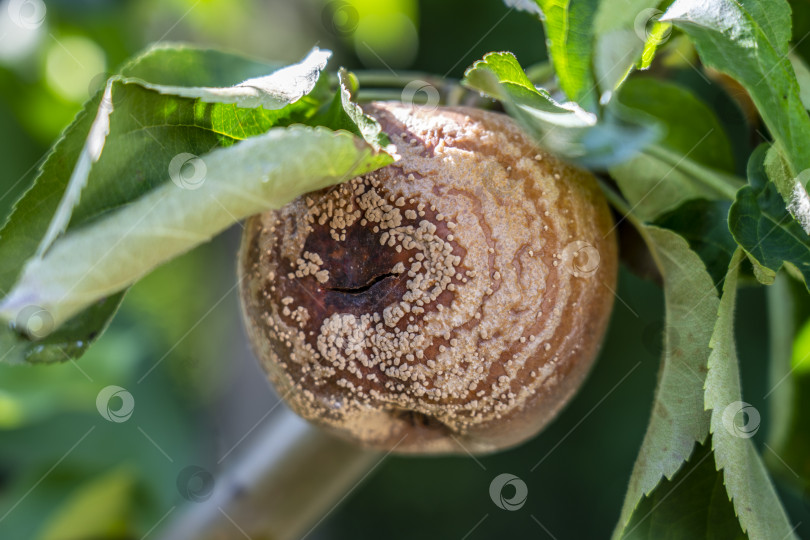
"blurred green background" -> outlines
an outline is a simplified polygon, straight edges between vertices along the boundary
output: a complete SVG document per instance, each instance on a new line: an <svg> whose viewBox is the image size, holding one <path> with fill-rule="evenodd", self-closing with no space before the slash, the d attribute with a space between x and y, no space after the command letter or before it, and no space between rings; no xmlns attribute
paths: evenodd
<svg viewBox="0 0 810 540"><path fill-rule="evenodd" d="M219 458L261 422L273 398L247 348L239 319L234 272L238 227L164 267L133 288L112 326L82 360L55 366L0 366L0 539L142 538L186 500L177 482L189 466L217 473ZM527 14L509 10L500 2L353 0L349 2L256 0L32 1L2 2L0 17L0 222L7 216L15 199L29 186L48 149L82 104L124 60L155 41L185 41L237 51L271 60L295 61L315 45L336 51L330 68L416 70L457 79L473 61L492 50L511 50L525 66L546 59L541 25ZM557 420L534 440L512 451L482 458L388 458L313 531L309 538L607 538L615 523L649 414L659 360L662 320L661 288L622 268L614 315L601 358L583 390ZM767 313L763 289L744 289L738 311L744 397L767 417ZM512 473L527 483L528 501L519 511L500 510L489 497L489 483L500 473ZM780 490L800 536L810 537L810 502L788 489ZM103 410L129 412L125 396L112 391L108 409L97 409L98 392L109 386L119 386L134 397L131 417L105 420ZM686 67L672 76L713 102L716 91ZM732 116L725 119L742 168L747 150ZM24 29L12 19L16 8L33 24ZM759 441L767 434L767 420L755 440Z"/></svg>

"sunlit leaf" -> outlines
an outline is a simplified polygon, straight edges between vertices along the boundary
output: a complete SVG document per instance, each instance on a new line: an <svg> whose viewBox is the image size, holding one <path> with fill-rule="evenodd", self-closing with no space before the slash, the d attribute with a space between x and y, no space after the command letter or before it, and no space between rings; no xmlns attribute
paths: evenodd
<svg viewBox="0 0 810 540"><path fill-rule="evenodd" d="M586 167L603 168L625 161L656 139L659 134L655 126L647 116L641 117L618 104L603 111L601 119L574 103L558 103L544 90L535 88L512 53L490 53L467 70L463 83L468 87L500 100L506 109L541 145L550 151Z"/></svg>
<svg viewBox="0 0 810 540"><path fill-rule="evenodd" d="M712 351L709 357L705 391L705 407L711 410L711 439L718 470L722 469L725 486L743 530L753 538L797 538L780 502L762 461L751 439L760 426L760 413L751 405L743 402L740 384L739 363L737 356L734 329L734 315L739 267L743 259L743 252L738 249L730 264L710 345Z"/></svg>
<svg viewBox="0 0 810 540"><path fill-rule="evenodd" d="M595 110L598 97L598 93L591 69L593 34L593 22L599 0L535 0L541 9L546 30L546 40L548 51L558 77L560 86L570 100L578 103L587 110Z"/></svg>

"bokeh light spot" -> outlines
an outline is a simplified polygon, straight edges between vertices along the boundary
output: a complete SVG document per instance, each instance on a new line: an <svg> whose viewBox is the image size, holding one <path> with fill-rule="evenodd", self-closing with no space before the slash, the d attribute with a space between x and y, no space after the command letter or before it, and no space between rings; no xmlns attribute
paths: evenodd
<svg viewBox="0 0 810 540"><path fill-rule="evenodd" d="M100 73L104 72L106 67L106 58L103 50L93 41L84 37L76 36L58 38L48 49L46 61L46 80L50 89L65 100L76 102L83 102L88 96L88 89L90 82Z"/></svg>
<svg viewBox="0 0 810 540"><path fill-rule="evenodd" d="M798 333L794 341L792 361L792 368L796 374L805 373L810 373L810 320L808 320Z"/></svg>
<svg viewBox="0 0 810 540"><path fill-rule="evenodd" d="M354 34L355 50L361 61L368 67L383 67L402 68L410 66L416 56L418 48L418 35L417 30L411 19L403 14L397 14L386 16L372 14L361 18Z"/></svg>

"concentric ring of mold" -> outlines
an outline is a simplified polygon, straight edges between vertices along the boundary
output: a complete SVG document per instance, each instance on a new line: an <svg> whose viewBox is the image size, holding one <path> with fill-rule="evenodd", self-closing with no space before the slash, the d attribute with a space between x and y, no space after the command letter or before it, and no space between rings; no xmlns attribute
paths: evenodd
<svg viewBox="0 0 810 540"><path fill-rule="evenodd" d="M434 110L396 103L376 103L366 109L379 120L402 158L395 164L337 186L301 197L282 209L251 218L246 225L240 257L241 294L247 329L259 358L280 395L305 418L364 445L404 452L487 452L516 444L540 430L577 390L598 351L612 304L617 258L610 214L592 176L541 152L507 116L475 109L441 108Z"/></svg>

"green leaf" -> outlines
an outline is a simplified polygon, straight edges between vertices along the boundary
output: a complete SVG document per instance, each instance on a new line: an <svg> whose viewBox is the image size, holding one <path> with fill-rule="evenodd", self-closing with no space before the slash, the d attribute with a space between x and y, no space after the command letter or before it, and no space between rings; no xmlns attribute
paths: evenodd
<svg viewBox="0 0 810 540"><path fill-rule="evenodd" d="M738 81L748 92L776 142L785 152L793 177L810 166L810 148L805 142L810 139L810 120L801 101L799 85L788 57L788 42L791 36L790 8L786 0L739 0L675 0L661 20L670 21L685 31L692 39L704 64L726 73Z"/></svg>
<svg viewBox="0 0 810 540"><path fill-rule="evenodd" d="M721 287L732 256L737 245L728 228L727 219L731 202L726 200L716 201L711 201L703 199L695 199L685 202L675 209L660 216L654 223L657 226L668 229L679 234L689 243L689 247L700 256L716 286Z"/></svg>
<svg viewBox="0 0 810 540"><path fill-rule="evenodd" d="M766 145L761 145L753 152L748 165L748 175L750 184L739 191L729 213L729 228L736 241L745 251L754 264L758 279L765 283L770 283L778 270L787 262L793 264L803 276L807 286L810 287L810 237L797 222L792 219L777 188L781 180L776 177L772 183L768 178L765 165L767 153L776 151L774 147L770 148ZM774 174L777 168L771 166L770 171Z"/></svg>
<svg viewBox="0 0 810 540"><path fill-rule="evenodd" d="M692 453L695 443L703 442L709 432L709 415L704 409L703 388L709 351L708 346L716 317L719 300L713 283L700 259L680 236L664 229L648 226L641 229L663 278L666 307L664 352L650 421L632 474L619 521L614 532L614 538L622 538L639 503L659 485L663 478L672 478Z"/></svg>
<svg viewBox="0 0 810 540"><path fill-rule="evenodd" d="M136 56L121 68L120 74L127 77L139 78L154 84L173 86L223 87L231 86L247 79L264 76L285 66L281 64L213 49L202 48L192 45L180 43L162 43L153 46Z"/></svg>
<svg viewBox="0 0 810 540"><path fill-rule="evenodd" d="M628 540L695 539L730 540L741 540L747 537L740 528L732 506L725 492L722 474L715 469L712 451L707 445L696 445L693 454L671 479L662 481L649 496L644 497L635 510L626 532L621 538Z"/></svg>
<svg viewBox="0 0 810 540"><path fill-rule="evenodd" d="M598 122L596 115L586 111L574 103L557 104L545 90L535 88L511 52L490 53L467 70L462 84L501 101L509 114L515 118L543 147L556 154L586 167L603 168L625 161L658 137L658 129L646 116L642 117L619 104L605 110Z"/></svg>
<svg viewBox="0 0 810 540"><path fill-rule="evenodd" d="M805 231L810 235L810 197L804 187L803 181L810 177L810 170L805 170L797 177L793 177L784 153L774 146L766 153L764 160L764 166L767 177L775 184L777 190L785 202L788 211Z"/></svg>
<svg viewBox="0 0 810 540"><path fill-rule="evenodd" d="M762 160L766 178L774 182L777 190L787 203L790 199L790 195L796 186L796 179L791 178L790 166L783 153L779 151L776 147L769 147L763 158L759 157ZM752 158L749 155L749 167Z"/></svg>
<svg viewBox="0 0 810 540"><path fill-rule="evenodd" d="M768 288L768 314L770 334L770 365L768 397L770 406L768 438L768 452L764 453L765 462L769 469L782 480L807 493L810 488L810 417L806 414L810 407L810 300L801 281L792 279L786 272L780 272L776 277L774 284Z"/></svg>
<svg viewBox="0 0 810 540"><path fill-rule="evenodd" d="M338 81L339 87L328 110L322 114L315 116L309 123L313 125L324 125L336 130L340 129L348 131L362 138L368 142L378 151L389 144L389 140L377 121L365 115L359 105L351 100L358 91L358 82L356 77L345 69L341 68L338 73Z"/></svg>
<svg viewBox="0 0 810 540"><path fill-rule="evenodd" d="M760 457L751 440L760 426L760 415L754 407L742 401L738 360L735 346L734 321L738 270L743 258L743 252L738 249L733 257L728 271L710 344L712 351L709 357L705 391L705 407L711 410L711 423L712 445L718 470L722 469L727 492L743 529L753 538L797 538L780 502Z"/></svg>
<svg viewBox="0 0 810 540"><path fill-rule="evenodd" d="M600 93L600 100L610 102L616 91L631 73L644 48L644 43L638 36L631 26L628 28L619 28L602 35L597 35L594 56L594 72L599 83ZM608 2L602 2L602 6Z"/></svg>
<svg viewBox="0 0 810 540"><path fill-rule="evenodd" d="M491 52L472 65L465 73L463 84L473 89L486 93L494 98L531 110L536 118L545 118L548 122L561 127L581 128L595 125L596 117L575 104L562 105L553 100L545 90L535 88L513 54L509 52Z"/></svg>
<svg viewBox="0 0 810 540"><path fill-rule="evenodd" d="M596 109L597 97L597 90L591 69L593 26L598 0L535 0L542 11L546 34L547 48L561 87L570 100L578 103L586 109L592 111Z"/></svg>
<svg viewBox="0 0 810 540"><path fill-rule="evenodd" d="M51 217L56 210L80 151L94 118L92 111L98 108L100 95L89 101L56 143L42 166L34 184L16 204L10 216L0 231L0 293L6 293L14 283L24 262L35 253L36 248L45 232Z"/></svg>
<svg viewBox="0 0 810 540"><path fill-rule="evenodd" d="M13 285L24 262L34 254L58 206L101 102L102 91L87 102L74 121L64 132L53 148L42 166L33 186L15 205L14 211L0 232L0 291L5 292ZM147 79L154 83L179 84L184 81L188 84L202 86L225 86L273 71L274 66L239 56L216 51L173 45L163 45L146 52L122 68L122 75ZM133 175L133 178L115 178L115 184L130 183L127 191L138 186L144 192L154 186L142 181L144 175ZM119 86L114 95L114 105L122 108L134 91L132 86ZM128 126L131 131L140 127L134 121L144 122L143 103L128 103L135 117ZM92 197L93 182L85 191L79 207L73 213L81 216L87 199ZM126 202L126 198L119 197L108 206L113 207ZM104 190L110 197L122 189ZM96 210L90 208L84 215L89 218ZM130 117L125 114L121 114L125 120ZM210 144L217 143L216 139L211 139Z"/></svg>
<svg viewBox="0 0 810 540"><path fill-rule="evenodd" d="M83 227L75 229L56 242L42 258L34 258L28 262L18 283L0 304L0 316L9 321L16 321L33 305L45 311L55 327L98 300L124 289L164 262L206 241L240 219L273 208L278 208L298 196L368 172L389 163L391 159L387 154L377 153L349 133L302 126L272 129L266 133L243 141L228 148L217 149L193 162L197 182L184 187L173 182L165 183L129 204Z"/></svg>
<svg viewBox="0 0 810 540"><path fill-rule="evenodd" d="M660 120L667 130L658 144L688 157L693 162L727 172L733 171L734 167L733 157L730 144L722 126L713 110L686 88L677 84L645 76L637 76L626 81L619 90L618 98L625 106L640 110Z"/></svg>
<svg viewBox="0 0 810 540"><path fill-rule="evenodd" d="M665 43L669 36L671 31L671 24L666 22L655 21L650 29L648 38L645 42L639 63L639 68L643 70L648 69L651 65L657 51L659 47Z"/></svg>
<svg viewBox="0 0 810 540"><path fill-rule="evenodd" d="M232 86L218 87L196 86L186 84L182 85L169 85L153 83L136 77L126 77L125 81L135 83L162 94L197 99L207 103L221 103L232 104L240 108L251 108L262 107L269 110L280 109L298 100L312 91L331 54L316 47L299 63L283 67L268 75L250 78Z"/></svg>
<svg viewBox="0 0 810 540"><path fill-rule="evenodd" d="M117 468L91 480L80 486L47 520L36 540L79 540L91 538L119 538L132 534L127 525L131 508L136 477L134 473L127 468Z"/></svg>
<svg viewBox="0 0 810 540"><path fill-rule="evenodd" d="M734 168L730 145L722 127L711 109L686 90L676 85L646 77L627 80L620 90L619 99L622 103L656 117L666 129L666 134L662 141L646 148L634 159L610 168L609 172L621 189L636 215L645 220L651 220L688 200L702 198L711 200L732 198L742 182L722 171Z"/></svg>
<svg viewBox="0 0 810 540"><path fill-rule="evenodd" d="M797 55L802 57L806 63L810 60L810 43L804 39L810 32L810 5L804 0L789 0L792 17L792 39L793 45L792 49Z"/></svg>
<svg viewBox="0 0 810 540"><path fill-rule="evenodd" d="M50 246L57 236L65 231L81 195L90 178L91 167L102 158L102 151L107 148L106 154L121 162L121 155L132 151L132 133L140 129L169 125L207 128L205 116L211 116L210 136L218 132L233 138L245 138L265 131L278 123L280 113L271 113L269 118L262 113L286 108L313 90L330 54L316 48L300 63L282 68L266 76L252 78L230 87L167 86L149 83L138 78L114 76L107 83L96 114L61 201L37 250L37 256L41 256ZM146 92L143 99L148 102L143 108L151 117L140 122L131 111L130 116L136 125L128 118L116 124L117 132L111 134L111 117L114 109L113 90L119 83L136 85L170 97L169 103L161 103ZM146 145L161 146L153 151L165 150L164 144L153 135ZM255 109L261 105L262 111L242 111L238 109ZM177 102L173 97L192 98ZM206 104L227 104L219 107ZM101 178L108 178L101 169ZM149 152L149 148L144 148L144 156ZM123 145L115 144L123 140Z"/></svg>
<svg viewBox="0 0 810 540"><path fill-rule="evenodd" d="M646 77L639 77L627 81L621 88L619 100L657 118L666 129L666 134L662 141L646 148L631 160L608 169L638 217L649 221L691 199L703 198L712 200L733 198L737 189L742 183L719 169L731 170L733 166L731 148L722 127L711 109L686 90L676 85Z"/></svg>
<svg viewBox="0 0 810 540"><path fill-rule="evenodd" d="M50 314L42 306L33 305L29 306L19 314L16 320L9 323L0 325L0 351L3 351L0 360L14 364L23 362L48 364L67 361L81 356L89 347L107 329L112 317L118 309L124 297L123 291L98 300L76 316L71 318L54 330ZM17 326L27 327L43 338L34 339L15 330Z"/></svg>
<svg viewBox="0 0 810 540"><path fill-rule="evenodd" d="M736 190L732 180L727 176L699 164L680 154L656 145L647 148L639 155L630 161L611 167L609 171L638 217L646 221L652 221L662 214L675 208L686 201L701 198L712 200L732 198Z"/></svg>
<svg viewBox="0 0 810 540"><path fill-rule="evenodd" d="M791 12L789 4L784 0L743 0L739 2L728 0L676 0L663 18L677 25L690 35L704 63L733 77L746 89L785 159L787 172L779 190L790 212L810 235L810 197L807 192L810 181L810 148L805 142L810 139L810 120L802 100L801 89L789 56L788 43L791 37ZM764 278L769 280L773 276L768 274ZM758 272L762 269L755 265Z"/></svg>
<svg viewBox="0 0 810 540"><path fill-rule="evenodd" d="M659 0L605 0L600 2L595 19L595 32L594 63L597 80L603 95L609 97L623 82L637 63L643 58L642 69L649 66L656 49L669 35L669 25L661 23L652 23L662 14L657 8L663 3Z"/></svg>

